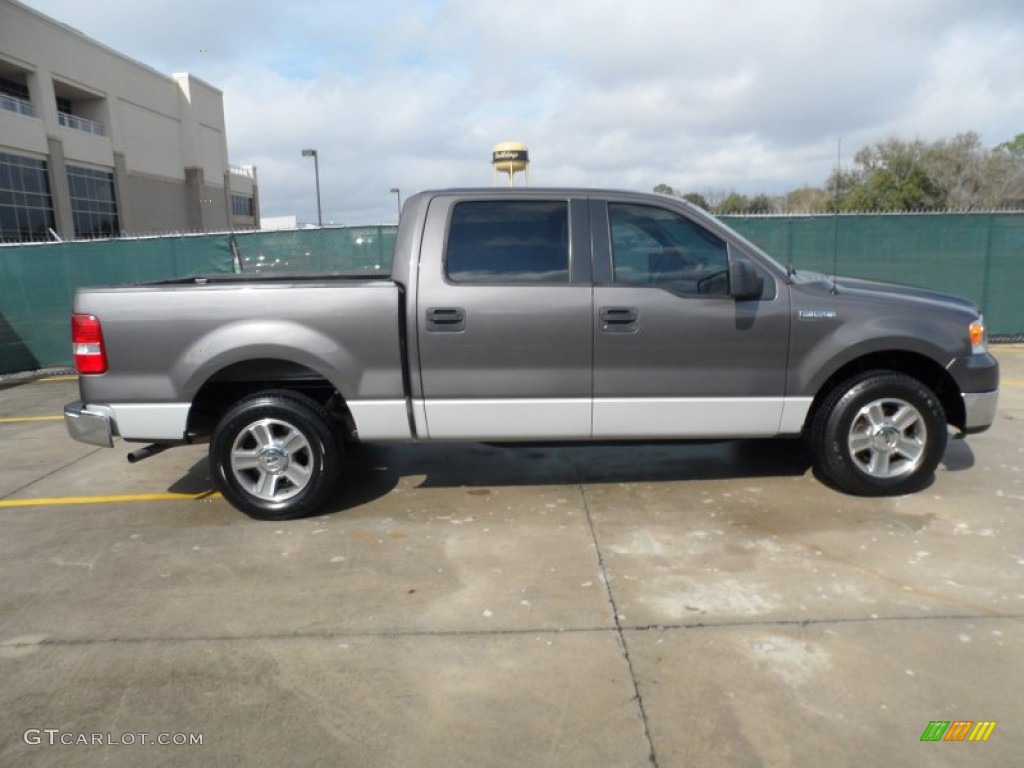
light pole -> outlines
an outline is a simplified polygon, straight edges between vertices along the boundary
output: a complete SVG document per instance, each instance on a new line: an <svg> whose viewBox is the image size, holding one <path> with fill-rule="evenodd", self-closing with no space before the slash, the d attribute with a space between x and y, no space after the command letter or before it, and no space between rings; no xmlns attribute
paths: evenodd
<svg viewBox="0 0 1024 768"><path fill-rule="evenodd" d="M400 220L401 210L401 194L399 188L391 188L389 191L397 196L397 211Z"/></svg>
<svg viewBox="0 0 1024 768"><path fill-rule="evenodd" d="M318 154L316 149L303 149L301 153L303 157L307 157L311 156L314 158L315 170L318 219L318 226L322 229L322 220L321 201L318 162Z"/></svg>

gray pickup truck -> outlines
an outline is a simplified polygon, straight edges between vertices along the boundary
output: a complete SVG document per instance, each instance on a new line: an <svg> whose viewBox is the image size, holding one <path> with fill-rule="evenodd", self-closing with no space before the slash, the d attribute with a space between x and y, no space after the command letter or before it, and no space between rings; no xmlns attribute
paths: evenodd
<svg viewBox="0 0 1024 768"><path fill-rule="evenodd" d="M128 457L136 460L171 445L208 441L212 476L227 500L254 518L283 519L307 515L322 505L338 479L346 445L353 441L637 441L802 436L809 441L818 474L840 490L861 495L902 494L927 485L945 450L949 424L964 434L983 431L993 422L998 394L998 364L988 352L982 316L970 301L925 290L787 269L718 221L679 199L627 192L534 188L431 191L412 196L402 210L391 274L221 275L122 287L80 289L75 296L71 333L82 399L65 407L65 423L75 440L112 447L114 437L151 444Z"/></svg>

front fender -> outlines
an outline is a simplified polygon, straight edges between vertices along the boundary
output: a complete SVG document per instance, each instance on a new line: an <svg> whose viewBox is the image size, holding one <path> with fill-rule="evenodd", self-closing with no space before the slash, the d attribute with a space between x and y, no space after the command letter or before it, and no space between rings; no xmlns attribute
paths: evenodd
<svg viewBox="0 0 1024 768"><path fill-rule="evenodd" d="M929 324L923 319L893 317L889 316L839 323L832 319L819 319L812 321L798 321L794 323L791 362L787 376L787 394L794 396L814 396L829 378L842 368L858 359L878 353L915 354L927 358L943 369L956 357L957 341L950 332Z"/></svg>

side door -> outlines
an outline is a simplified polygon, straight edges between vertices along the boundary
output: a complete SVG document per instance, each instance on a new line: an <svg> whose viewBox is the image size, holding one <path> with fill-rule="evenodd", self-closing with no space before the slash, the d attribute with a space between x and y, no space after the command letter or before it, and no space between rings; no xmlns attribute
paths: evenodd
<svg viewBox="0 0 1024 768"><path fill-rule="evenodd" d="M412 404L430 439L514 440L590 438L591 415L592 313L591 259L587 200L563 196L539 197L533 193L519 196L472 197L440 196L431 201L421 253L443 253L441 262L423 260L418 278L417 329L421 402Z"/></svg>
<svg viewBox="0 0 1024 768"><path fill-rule="evenodd" d="M711 226L674 208L627 200L592 201L595 268L594 325L595 330L593 436L596 440L633 437L681 438L763 436L778 434L784 416L785 384L790 317L787 285L767 267L748 257ZM739 301L730 295L730 261L747 260L765 280L761 297Z"/></svg>

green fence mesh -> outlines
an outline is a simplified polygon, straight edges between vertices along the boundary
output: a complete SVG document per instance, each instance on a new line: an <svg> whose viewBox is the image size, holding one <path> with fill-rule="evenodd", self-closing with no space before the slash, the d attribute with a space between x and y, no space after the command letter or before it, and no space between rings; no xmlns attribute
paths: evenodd
<svg viewBox="0 0 1024 768"><path fill-rule="evenodd" d="M73 291L80 286L133 283L200 274L240 272L389 272L396 234L395 226L369 226L290 231L203 235L0 247L0 374L70 365L69 320ZM1024 214L961 214L725 217L726 222L781 261L802 268L831 273L834 258L840 274L908 283L967 296L982 305L991 334L1007 337L1024 335L1024 303L1018 295L1024 287Z"/></svg>
<svg viewBox="0 0 1024 768"><path fill-rule="evenodd" d="M985 262L985 280L980 302L986 313L986 321L991 333L1011 337L1015 340L1024 341L1024 215L992 217Z"/></svg>
<svg viewBox="0 0 1024 768"><path fill-rule="evenodd" d="M234 237L238 247L241 272L389 272L391 265L397 226L376 226L335 228L238 234Z"/></svg>

